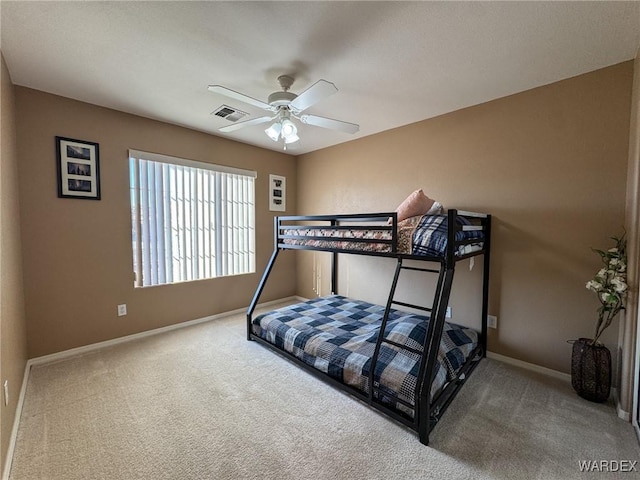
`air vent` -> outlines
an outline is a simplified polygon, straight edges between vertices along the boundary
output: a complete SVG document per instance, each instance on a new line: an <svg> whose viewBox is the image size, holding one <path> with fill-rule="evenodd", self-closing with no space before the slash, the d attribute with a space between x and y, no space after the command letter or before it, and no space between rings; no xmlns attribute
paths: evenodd
<svg viewBox="0 0 640 480"><path fill-rule="evenodd" d="M235 122L248 115L248 113L235 109L226 105L221 106L210 114L223 118L224 118L232 122Z"/></svg>

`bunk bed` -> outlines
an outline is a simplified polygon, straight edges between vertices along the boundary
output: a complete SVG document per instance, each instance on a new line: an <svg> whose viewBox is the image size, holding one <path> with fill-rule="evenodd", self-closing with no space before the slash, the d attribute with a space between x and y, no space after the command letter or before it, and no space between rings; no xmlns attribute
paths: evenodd
<svg viewBox="0 0 640 480"><path fill-rule="evenodd" d="M321 379L361 400L395 420L415 430L423 444L428 445L430 433L465 381L486 353L488 297L491 229L491 215L450 209L447 213L414 217L399 222L397 213L297 216L282 216L274 218L274 250L262 276L247 312L247 338L274 350ZM254 311L279 253L285 250L309 250L331 252L331 295L288 306L253 317ZM387 257L397 260L386 307L337 295L337 254L351 254ZM456 263L477 256L483 256L481 323L480 331L462 327L445 321ZM395 296L400 274L404 269L438 275L432 302L427 305L416 305L396 300ZM413 261L435 263L436 267L427 268Z"/></svg>

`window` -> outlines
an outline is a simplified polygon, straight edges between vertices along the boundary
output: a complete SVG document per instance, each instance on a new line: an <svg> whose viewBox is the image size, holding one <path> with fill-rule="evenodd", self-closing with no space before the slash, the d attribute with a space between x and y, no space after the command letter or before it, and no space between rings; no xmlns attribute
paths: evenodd
<svg viewBox="0 0 640 480"><path fill-rule="evenodd" d="M133 256L136 288L255 272L255 172L137 151L129 150L132 220Z"/></svg>

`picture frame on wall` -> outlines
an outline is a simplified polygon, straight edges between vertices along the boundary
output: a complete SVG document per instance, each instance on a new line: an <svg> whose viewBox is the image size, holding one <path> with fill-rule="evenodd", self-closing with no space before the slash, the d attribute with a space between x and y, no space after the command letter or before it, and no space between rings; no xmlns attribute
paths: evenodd
<svg viewBox="0 0 640 480"><path fill-rule="evenodd" d="M100 200L99 147L98 143L56 136L58 191L58 198L68 198Z"/></svg>
<svg viewBox="0 0 640 480"><path fill-rule="evenodd" d="M269 201L270 211L279 211L284 212L286 209L286 178L282 176L270 174L269 177L270 180L269 185Z"/></svg>

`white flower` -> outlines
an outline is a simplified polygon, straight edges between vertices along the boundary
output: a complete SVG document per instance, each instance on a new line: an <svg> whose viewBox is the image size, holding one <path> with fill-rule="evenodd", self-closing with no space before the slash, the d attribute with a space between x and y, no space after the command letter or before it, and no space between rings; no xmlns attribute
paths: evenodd
<svg viewBox="0 0 640 480"><path fill-rule="evenodd" d="M626 242L624 235L621 237L611 237L616 243L615 247L605 251L593 249L600 257L605 268L600 269L594 278L586 283L586 288L596 293L601 304L598 310L598 320L595 335L593 341L595 343L606 328L610 325L613 318L617 315L620 310L624 310L625 306L623 301L628 289L626 281L626 272L627 268L626 257Z"/></svg>
<svg viewBox="0 0 640 480"><path fill-rule="evenodd" d="M611 280L611 284L613 285L615 291L619 293L625 292L627 289L627 285L625 281L622 277L616 276Z"/></svg>
<svg viewBox="0 0 640 480"><path fill-rule="evenodd" d="M592 291L596 292L601 291L603 287L602 284L594 280L590 280L586 285L586 288Z"/></svg>

